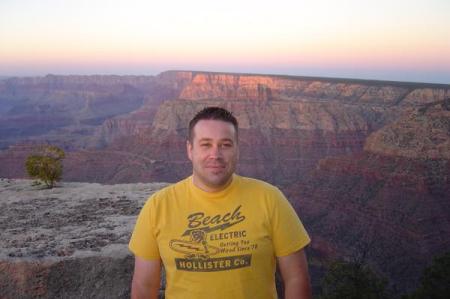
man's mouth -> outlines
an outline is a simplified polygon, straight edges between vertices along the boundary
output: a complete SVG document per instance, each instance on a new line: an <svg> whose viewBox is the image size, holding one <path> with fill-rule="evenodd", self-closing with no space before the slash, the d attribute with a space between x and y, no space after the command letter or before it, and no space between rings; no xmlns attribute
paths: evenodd
<svg viewBox="0 0 450 299"><path fill-rule="evenodd" d="M225 165L207 165L206 168L215 169L221 169L225 168Z"/></svg>

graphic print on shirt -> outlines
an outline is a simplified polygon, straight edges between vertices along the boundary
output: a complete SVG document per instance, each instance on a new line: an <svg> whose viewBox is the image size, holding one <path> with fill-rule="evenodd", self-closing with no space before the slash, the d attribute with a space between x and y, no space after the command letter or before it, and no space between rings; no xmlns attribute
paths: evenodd
<svg viewBox="0 0 450 299"><path fill-rule="evenodd" d="M241 213L241 205L234 209L234 211L210 216L202 212L193 213L187 216L188 225L186 231L182 234L180 239L172 239L169 244L170 248L176 252L184 254L184 258L175 258L176 269L184 271L203 272L222 271L241 268L250 266L252 255L247 253L256 249L257 245L247 240L247 230L232 230L233 226L244 221L247 218ZM227 256L221 257L216 256L220 254L227 254Z"/></svg>

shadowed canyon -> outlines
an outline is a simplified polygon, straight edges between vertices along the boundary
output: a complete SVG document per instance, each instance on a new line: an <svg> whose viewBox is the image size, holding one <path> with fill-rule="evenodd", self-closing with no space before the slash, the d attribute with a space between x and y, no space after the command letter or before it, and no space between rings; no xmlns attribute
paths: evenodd
<svg viewBox="0 0 450 299"><path fill-rule="evenodd" d="M0 178L25 178L24 161L37 144L48 143L62 147L66 151L63 180L67 182L84 182L108 184L162 182L174 182L190 174L191 164L187 158L185 142L188 122L200 108L211 105L222 106L232 111L239 121L240 162L237 173L266 180L280 187L286 194L300 216L312 238L312 243L308 249L313 284L317 290L328 263L336 259L363 260L389 280L391 290L398 295L415 289L423 269L430 264L433 257L450 249L450 85L345 79L181 71L168 71L155 76L49 76L30 78L8 78L0 81Z"/></svg>

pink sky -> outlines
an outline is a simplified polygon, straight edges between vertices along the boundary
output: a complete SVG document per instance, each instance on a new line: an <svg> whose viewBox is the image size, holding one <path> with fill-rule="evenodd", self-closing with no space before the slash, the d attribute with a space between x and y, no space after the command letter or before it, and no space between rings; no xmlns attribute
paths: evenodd
<svg viewBox="0 0 450 299"><path fill-rule="evenodd" d="M172 0L155 2L151 1L83 0L71 1L44 0L40 1L4 0L0 3L0 76L10 75L81 74L153 74L170 69L179 69L280 74L346 77L387 80L450 83L450 1L441 0L415 1L320 1L281 0L277 2L258 0L215 2L203 0L182 1Z"/></svg>

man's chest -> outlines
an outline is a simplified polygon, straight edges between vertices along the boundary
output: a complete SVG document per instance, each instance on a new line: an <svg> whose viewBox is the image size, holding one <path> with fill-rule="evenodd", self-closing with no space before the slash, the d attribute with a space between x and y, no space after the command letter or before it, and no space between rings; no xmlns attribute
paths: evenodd
<svg viewBox="0 0 450 299"><path fill-rule="evenodd" d="M273 257L273 251L270 221L263 212L255 213L255 207L246 206L242 203L219 209L211 209L199 207L190 208L173 211L158 223L155 233L161 256L166 267L173 267L178 270L184 271L211 272L250 267L262 259Z"/></svg>

